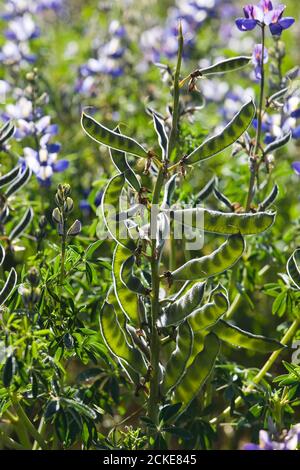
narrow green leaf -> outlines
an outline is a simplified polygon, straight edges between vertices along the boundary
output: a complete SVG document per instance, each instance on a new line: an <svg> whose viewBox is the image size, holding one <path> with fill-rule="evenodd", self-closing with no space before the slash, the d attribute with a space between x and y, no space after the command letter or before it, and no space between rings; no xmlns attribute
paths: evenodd
<svg viewBox="0 0 300 470"><path fill-rule="evenodd" d="M212 329L212 330L221 340L226 342L233 346L240 347L256 351L260 353L265 353L272 352L276 350L284 348L282 344L276 340L272 339L262 336L253 334L243 330L221 319Z"/></svg>
<svg viewBox="0 0 300 470"><path fill-rule="evenodd" d="M250 125L255 115L256 109L252 99L249 102L245 104L228 125L218 134L205 141L186 158L186 163L191 165L207 159L219 153L227 148L237 141Z"/></svg>
<svg viewBox="0 0 300 470"><path fill-rule="evenodd" d="M131 138L113 131L107 128L98 122L84 111L82 113L81 124L84 131L88 136L97 142L107 146L113 149L129 153L136 156L144 158L148 158L147 151L137 142Z"/></svg>

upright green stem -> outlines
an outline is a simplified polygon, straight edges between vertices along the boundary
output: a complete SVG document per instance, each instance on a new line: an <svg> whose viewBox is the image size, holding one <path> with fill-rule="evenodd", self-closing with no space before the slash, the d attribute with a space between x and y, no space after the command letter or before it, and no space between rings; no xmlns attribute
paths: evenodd
<svg viewBox="0 0 300 470"><path fill-rule="evenodd" d="M150 386L150 392L148 404L148 414L152 421L157 422L159 403L159 369L160 347L160 341L157 328L157 322L159 314L159 291L160 287L159 266L159 261L156 248L156 240L154 237L152 240L151 267L152 286L151 309L151 329L150 352L151 373ZM163 169L161 168L158 175L154 190L152 201L152 207L157 206L159 202L160 193L163 185L164 177ZM153 211L151 218L151 227L157 223L155 211Z"/></svg>
<svg viewBox="0 0 300 470"><path fill-rule="evenodd" d="M261 27L262 37L262 47L261 68L260 91L259 104L258 111L256 136L253 154L251 158L250 178L249 187L246 206L246 212L249 211L254 194L254 188L256 176L257 168L257 154L260 147L262 126L263 103L264 99L265 77L264 63L265 45L265 26L264 23Z"/></svg>
<svg viewBox="0 0 300 470"><path fill-rule="evenodd" d="M65 219L63 222L63 231L61 245L61 261L60 280L59 284L60 296L60 307L62 311L62 299L63 287L65 276L65 262L66 242L66 236ZM64 213L63 216L64 218Z"/></svg>
<svg viewBox="0 0 300 470"><path fill-rule="evenodd" d="M261 369L254 378L251 385L246 389L246 393L250 393L255 387L255 385L259 384L273 365L283 350L280 349L273 352L267 361ZM282 345L286 345L292 340L300 325L300 319L295 319L281 341ZM209 423L213 424L217 423L229 416L231 411L231 407L229 406L217 417L212 419ZM242 398L240 395L235 401L235 407L239 407L242 403Z"/></svg>
<svg viewBox="0 0 300 470"><path fill-rule="evenodd" d="M177 146L178 129L179 119L179 87L181 64L182 60L183 44L183 39L181 23L179 24L178 47L178 52L176 69L174 77L173 94L172 124L169 141L168 152L168 161L170 161L173 155L174 150Z"/></svg>

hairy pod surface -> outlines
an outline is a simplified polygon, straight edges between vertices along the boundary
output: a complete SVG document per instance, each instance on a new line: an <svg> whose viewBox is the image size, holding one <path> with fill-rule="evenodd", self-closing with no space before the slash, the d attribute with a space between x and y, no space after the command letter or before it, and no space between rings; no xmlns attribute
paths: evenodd
<svg viewBox="0 0 300 470"><path fill-rule="evenodd" d="M213 334L209 334L206 338L203 350L197 354L192 363L187 369L182 379L176 388L172 399L174 403L181 402L182 406L181 410L185 409L189 404L198 394L210 375L214 366L215 361L219 352L220 343L217 337Z"/></svg>
<svg viewBox="0 0 300 470"><path fill-rule="evenodd" d="M253 101L251 100L245 104L226 127L218 134L204 141L201 145L188 155L185 161L188 164L194 164L207 159L219 153L227 148L237 141L248 128L252 122L255 115L256 109Z"/></svg>
<svg viewBox="0 0 300 470"><path fill-rule="evenodd" d="M232 235L216 250L209 255L194 259L189 261L176 270L170 273L171 280L178 280L182 281L187 280L196 280L205 279L221 273L233 266L240 258L244 251L245 247L244 238L240 234Z"/></svg>
<svg viewBox="0 0 300 470"><path fill-rule="evenodd" d="M276 213L270 212L244 213L226 213L203 208L199 208L187 209L170 211L171 216L176 221L185 225L200 229L206 232L228 235L235 234L248 235L261 233L271 227L274 222ZM198 227L199 220L203 221L203 226Z"/></svg>
<svg viewBox="0 0 300 470"><path fill-rule="evenodd" d="M82 127L85 133L91 138L98 143L103 144L113 149L129 153L138 157L147 158L148 156L147 151L137 142L133 139L122 134L120 134L107 128L98 122L84 111L83 110L81 121Z"/></svg>
<svg viewBox="0 0 300 470"><path fill-rule="evenodd" d="M221 319L215 326L213 326L212 330L221 340L226 342L233 346L240 347L247 349L253 350L262 353L267 353L275 351L284 347L281 343L276 340L259 335L255 335L239 328Z"/></svg>
<svg viewBox="0 0 300 470"><path fill-rule="evenodd" d="M193 342L193 333L189 324L186 320L178 327L176 339L176 347L166 365L162 384L161 385L163 394L168 393L168 391L177 385L183 375L192 350Z"/></svg>
<svg viewBox="0 0 300 470"><path fill-rule="evenodd" d="M163 314L160 319L161 326L166 327L173 325L176 325L181 322L197 308L200 304L203 298L205 287L205 282L200 282L193 285L184 295L168 306L163 310Z"/></svg>

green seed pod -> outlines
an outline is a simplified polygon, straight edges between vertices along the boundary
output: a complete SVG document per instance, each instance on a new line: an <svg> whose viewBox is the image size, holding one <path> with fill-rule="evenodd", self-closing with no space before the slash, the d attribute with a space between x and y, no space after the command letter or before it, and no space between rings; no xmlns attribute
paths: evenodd
<svg viewBox="0 0 300 470"><path fill-rule="evenodd" d="M219 320L219 321L212 329L213 333L214 333L223 341L228 343L232 346L240 347L256 351L260 353L267 353L275 351L285 347L281 343L276 340L272 339L262 336L253 334L243 330L223 320Z"/></svg>
<svg viewBox="0 0 300 470"><path fill-rule="evenodd" d="M299 267L300 263L300 249L298 249L294 251L294 252L288 260L286 268L289 277L295 287L300 290L300 271Z"/></svg>
<svg viewBox="0 0 300 470"><path fill-rule="evenodd" d="M7 279L4 286L0 292L0 306L2 306L10 296L12 293L16 285L17 279L17 274L14 268L13 267L10 271Z"/></svg>
<svg viewBox="0 0 300 470"><path fill-rule="evenodd" d="M31 222L33 217L33 212L32 208L28 208L23 217L19 223L12 229L9 235L9 238L11 241L18 237L22 235L23 231L24 232Z"/></svg>
<svg viewBox="0 0 300 470"><path fill-rule="evenodd" d="M193 337L194 337L192 350L187 364L186 366L189 367L193 362L195 358L204 348L205 340L208 335L211 332L207 329L208 330L203 329L205 330L198 330L197 332L193 332Z"/></svg>
<svg viewBox="0 0 300 470"><path fill-rule="evenodd" d="M5 197L8 198L10 197L18 191L28 182L30 178L32 173L29 167L27 165L25 169L22 173L21 173L19 177L13 181L11 185L9 186L4 194Z"/></svg>
<svg viewBox="0 0 300 470"><path fill-rule="evenodd" d="M163 314L160 319L160 323L162 327L167 327L172 325L176 325L183 321L192 312L198 307L202 300L204 294L205 286L205 282L200 282L195 284L181 297L167 307L163 309Z"/></svg>
<svg viewBox="0 0 300 470"><path fill-rule="evenodd" d="M20 166L17 166L14 168L8 173L0 177L0 188L3 187L8 184L14 180L19 176L21 168Z"/></svg>
<svg viewBox="0 0 300 470"><path fill-rule="evenodd" d="M265 149L264 152L265 155L267 155L282 147L288 143L291 139L292 137L292 133L291 131L289 132L281 137L282 138L277 139L269 144Z"/></svg>
<svg viewBox="0 0 300 470"><path fill-rule="evenodd" d="M212 293L212 300L201 308L194 311L188 318L189 323L194 333L209 327L216 323L226 312L228 309L229 304L228 302L227 293L225 289L223 291L218 288Z"/></svg>
<svg viewBox="0 0 300 470"><path fill-rule="evenodd" d="M251 61L251 57L243 56L239 56L241 57L236 57L225 60L223 60L217 63L206 68L203 68L199 70L199 71L202 76L206 76L218 74L222 74L234 71L242 68L248 65Z"/></svg>
<svg viewBox="0 0 300 470"><path fill-rule="evenodd" d="M129 153L138 157L148 158L148 154L146 150L137 142L133 139L126 136L113 131L105 127L99 123L93 118L86 113L86 111L82 112L81 124L84 131L88 136L98 143L105 145L113 149Z"/></svg>
<svg viewBox="0 0 300 470"><path fill-rule="evenodd" d="M228 125L218 134L205 141L190 154L186 158L185 162L191 165L207 159L219 153L227 148L237 141L250 125L255 115L256 109L252 99L249 102L245 104Z"/></svg>
<svg viewBox="0 0 300 470"><path fill-rule="evenodd" d="M172 203L172 197L174 193L176 186L176 180L177 176L175 173L167 182L165 185L164 192L163 200L161 205L161 209L169 209Z"/></svg>
<svg viewBox="0 0 300 470"><path fill-rule="evenodd" d="M181 402L182 406L181 410L183 411L198 394L212 372L216 358L219 352L220 344L218 338L213 334L209 334L206 338L204 348L201 352L197 354L193 362L187 369L182 379L176 388L172 400L174 403Z"/></svg>
<svg viewBox="0 0 300 470"><path fill-rule="evenodd" d="M5 258L5 252L4 248L0 242L0 266L1 266Z"/></svg>
<svg viewBox="0 0 300 470"><path fill-rule="evenodd" d="M259 211L264 211L270 207L276 199L279 193L279 189L277 185L278 184L275 184L271 192L262 203L259 204Z"/></svg>
<svg viewBox="0 0 300 470"><path fill-rule="evenodd" d="M113 306L105 302L100 313L100 327L102 335L107 347L113 355L120 361L123 366L125 364L138 373L142 375L146 373L146 368L141 354L137 348L133 348L127 341L124 330L121 327L117 319Z"/></svg>
<svg viewBox="0 0 300 470"><path fill-rule="evenodd" d="M194 206L201 203L207 198L209 197L209 196L213 191L215 187L217 182L217 179L214 175L213 177L197 195L195 198Z"/></svg>
<svg viewBox="0 0 300 470"><path fill-rule="evenodd" d="M131 255L131 251L119 244L117 244L114 251L113 257L112 272L115 294L121 309L130 322L137 326L140 324L139 319L139 313L138 296L126 287L121 280L120 275L121 268L124 262Z"/></svg>
<svg viewBox="0 0 300 470"><path fill-rule="evenodd" d="M199 208L180 210L170 211L170 216L174 218L175 221L184 225L189 226L203 230L206 232L222 234L226 235L235 234L247 235L261 233L270 228L274 221L276 214L272 212L242 213L225 213L211 210L199 207ZM200 222L201 221L202 226L199 226Z"/></svg>
<svg viewBox="0 0 300 470"><path fill-rule="evenodd" d="M54 222L58 224L61 223L62 223L63 219L60 209L57 206L52 212L52 218Z"/></svg>
<svg viewBox="0 0 300 470"><path fill-rule="evenodd" d="M139 192L141 188L139 181L136 175L129 165L125 153L120 151L109 148L110 156L114 165L120 173L124 173L126 180L135 191ZM114 131L119 134L121 134L119 127L117 127Z"/></svg>
<svg viewBox="0 0 300 470"><path fill-rule="evenodd" d="M172 280L196 280L205 279L221 273L233 266L240 258L244 251L245 247L244 238L238 234L236 235L232 235L216 250L209 255L194 259L189 261L179 268L168 275Z"/></svg>
<svg viewBox="0 0 300 470"><path fill-rule="evenodd" d="M176 343L176 347L165 367L165 372L163 377L163 381L161 385L162 390L162 394L165 395L168 391L176 386L185 372L186 366L192 350L193 340L193 333L190 326L188 322L183 322L178 328L177 332Z"/></svg>
<svg viewBox="0 0 300 470"><path fill-rule="evenodd" d="M169 141L164 124L163 120L153 111L152 112L153 122L155 130L157 134L159 145L161 149L162 153L162 159L164 162L167 158L168 154L168 145Z"/></svg>
<svg viewBox="0 0 300 470"><path fill-rule="evenodd" d="M123 173L115 176L111 178L106 187L102 199L102 211L105 223L108 231L112 238L118 243L129 249L133 252L136 248L136 245L134 241L130 236L129 232L124 222L125 221L117 222L117 214L120 212L119 207L121 195L125 182L125 177ZM115 217L113 217L113 213L115 213Z"/></svg>
<svg viewBox="0 0 300 470"><path fill-rule="evenodd" d="M3 125L0 130L0 147L12 137L15 131L15 126L11 123L13 122L9 121Z"/></svg>
<svg viewBox="0 0 300 470"><path fill-rule="evenodd" d="M121 280L126 287L133 292L138 294L147 296L150 292L142 283L138 277L133 274L133 268L135 264L135 256L131 255L124 261L121 267L120 276Z"/></svg>

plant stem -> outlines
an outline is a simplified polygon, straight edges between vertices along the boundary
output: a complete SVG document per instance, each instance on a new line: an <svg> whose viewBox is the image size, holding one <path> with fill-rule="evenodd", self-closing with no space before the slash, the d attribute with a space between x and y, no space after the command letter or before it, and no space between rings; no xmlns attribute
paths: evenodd
<svg viewBox="0 0 300 470"><path fill-rule="evenodd" d="M40 434L29 419L23 408L20 403L16 395L11 395L11 401L19 418L22 423L26 428L30 434L38 443L43 450L47 450L47 446L45 442Z"/></svg>
<svg viewBox="0 0 300 470"><path fill-rule="evenodd" d="M160 345L159 337L157 327L157 321L159 314L159 290L160 286L159 267L159 258L157 257L156 246L156 239L153 237L152 242L151 271L152 283L151 313L151 329L150 352L151 375L150 384L150 392L148 404L148 414L153 422L157 422L159 402L159 367ZM160 169L153 193L152 206L153 207L159 203L159 198L164 179L163 169ZM151 219L151 226L157 223L156 214L152 214ZM152 220L152 215L154 215L154 220ZM152 232L156 233L156 230Z"/></svg>
<svg viewBox="0 0 300 470"><path fill-rule="evenodd" d="M26 447L25 447L17 442L15 440L8 436L3 432L2 433L1 431L0 436L3 441L3 444L10 449L15 450L26 450Z"/></svg>
<svg viewBox="0 0 300 470"><path fill-rule="evenodd" d="M260 91L259 104L257 122L257 127L255 143L252 157L249 157L252 159L250 171L251 171L247 200L246 207L246 212L249 211L254 194L254 188L256 176L257 168L256 160L258 151L260 146L262 126L263 101L264 99L265 77L264 63L265 45L265 26L264 23L261 27L262 37L262 47L261 68Z"/></svg>
<svg viewBox="0 0 300 470"><path fill-rule="evenodd" d="M264 365L253 379L252 384L249 385L246 390L246 393L250 393L255 387L255 385L259 384L273 365L283 350L281 349L274 351ZM282 345L286 345L292 340L300 325L300 319L295 319L281 341ZM210 424L217 424L220 420L225 418L230 415L231 407L229 406L217 417L210 420ZM242 403L242 398L240 395L235 401L235 407L239 407Z"/></svg>
<svg viewBox="0 0 300 470"><path fill-rule="evenodd" d="M63 222L63 230L61 246L61 267L60 276L59 287L60 307L61 312L62 310L62 306L63 302L62 301L63 287L65 276L65 262L66 242L66 238L65 219Z"/></svg>
<svg viewBox="0 0 300 470"><path fill-rule="evenodd" d="M182 27L180 22L179 26L178 43L178 49L177 62L176 69L174 77L173 96L172 123L168 148L168 161L172 160L174 150L177 146L178 129L179 117L179 86L180 74L182 58L183 46L183 42Z"/></svg>
<svg viewBox="0 0 300 470"><path fill-rule="evenodd" d="M46 426L46 422L44 416L42 416L39 426L38 431L41 436L43 436L44 431ZM33 445L32 450L38 450L39 448L39 444L37 440L36 439Z"/></svg>

